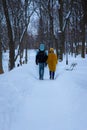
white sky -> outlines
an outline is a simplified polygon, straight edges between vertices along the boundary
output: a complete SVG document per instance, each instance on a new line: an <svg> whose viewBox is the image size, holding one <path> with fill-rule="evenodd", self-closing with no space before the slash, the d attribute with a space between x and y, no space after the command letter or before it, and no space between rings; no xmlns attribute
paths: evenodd
<svg viewBox="0 0 87 130"><path fill-rule="evenodd" d="M56 74L57 78L54 80L49 80L49 71L47 66L45 70L44 80L38 80L38 67L35 63L35 56L36 52L34 50L30 50L32 51L29 51L29 55L28 64L21 67L16 68L10 72L7 72L7 66L6 64L8 56L4 55L3 58L5 74L0 75L0 130L87 130L87 58L82 60L80 56L79 55L76 59L73 57L69 57L69 66L65 66L65 57L63 62L59 62L57 66ZM73 71L66 71L66 68L70 68L69 67L72 62L77 63L77 65Z"/></svg>

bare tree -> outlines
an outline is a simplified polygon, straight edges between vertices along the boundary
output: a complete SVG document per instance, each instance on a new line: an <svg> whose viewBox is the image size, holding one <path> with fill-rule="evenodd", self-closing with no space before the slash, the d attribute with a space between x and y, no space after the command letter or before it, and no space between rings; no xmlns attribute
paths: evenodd
<svg viewBox="0 0 87 130"><path fill-rule="evenodd" d="M3 8L6 20L8 30L9 44L9 70L12 70L14 68L15 64L14 59L15 53L14 46L13 35L12 30L11 23L8 11L7 3L6 0L2 0Z"/></svg>
<svg viewBox="0 0 87 130"><path fill-rule="evenodd" d="M28 26L30 22L30 18L33 14L36 8L33 3L35 2L32 0L23 0L25 1L17 0L4 0L4 1L2 0L2 3L5 16L6 20L7 28L8 32L9 44L9 70L13 69L15 67L15 63L19 55L20 57L20 65L22 61L24 46L23 43L23 40L25 36L27 33ZM28 44L26 41L26 53L27 55L27 44ZM25 58L26 62L27 62L26 58L27 56L26 54ZM15 54L15 49L17 49L17 51Z"/></svg>
<svg viewBox="0 0 87 130"><path fill-rule="evenodd" d="M4 73L2 63L2 49L1 38L0 39L0 74Z"/></svg>
<svg viewBox="0 0 87 130"><path fill-rule="evenodd" d="M85 1L81 0L82 4L83 12L82 25L81 27L82 31L82 57L85 58L85 28L86 30L85 25L87 25L87 0L83 0Z"/></svg>
<svg viewBox="0 0 87 130"><path fill-rule="evenodd" d="M36 9L36 7L34 7L34 1L32 0L25 0L23 4L23 8L21 18L21 22L22 20L21 25L22 23L21 27L21 31L19 39L19 43L17 49L17 53L15 57L15 62L20 54L21 56L23 52L23 48L24 50L22 43L23 45L23 40L26 34L27 34L27 30L30 22L30 19ZM28 47L27 43L28 44L26 41L26 45L25 49L26 47L26 53L25 60L27 63L26 59L27 59L26 55L27 57L27 45ZM21 59L20 57L20 61L21 63Z"/></svg>
<svg viewBox="0 0 87 130"><path fill-rule="evenodd" d="M5 71L3 71L2 58L2 48L1 35L2 31L1 33L2 29L1 26L2 28L2 23L3 15L2 14L1 3L0 4L0 74L1 74Z"/></svg>

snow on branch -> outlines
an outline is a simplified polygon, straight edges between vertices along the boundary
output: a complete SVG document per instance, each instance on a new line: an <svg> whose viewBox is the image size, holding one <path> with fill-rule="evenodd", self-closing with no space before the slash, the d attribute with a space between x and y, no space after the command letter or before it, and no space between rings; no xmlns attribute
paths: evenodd
<svg viewBox="0 0 87 130"><path fill-rule="evenodd" d="M68 19L71 13L71 11L69 11L66 16L66 19Z"/></svg>
<svg viewBox="0 0 87 130"><path fill-rule="evenodd" d="M64 33L67 23L67 22L70 16L71 12L72 11L69 11L66 16L64 24L63 29L62 29Z"/></svg>
<svg viewBox="0 0 87 130"><path fill-rule="evenodd" d="M15 57L15 61L16 61L19 55L21 45L24 37L27 31L28 26L30 22L30 18L33 14L36 9L35 7L28 18L27 24L26 24L24 29L20 38L19 43L17 50L17 55Z"/></svg>
<svg viewBox="0 0 87 130"><path fill-rule="evenodd" d="M71 13L74 0L71 0L70 3L70 7L68 12L65 18L65 19L64 25L62 31L64 32L68 21L70 17Z"/></svg>

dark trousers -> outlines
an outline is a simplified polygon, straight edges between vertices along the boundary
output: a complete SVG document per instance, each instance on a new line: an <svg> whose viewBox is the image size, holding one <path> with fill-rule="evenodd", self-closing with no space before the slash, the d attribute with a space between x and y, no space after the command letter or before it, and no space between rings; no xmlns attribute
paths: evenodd
<svg viewBox="0 0 87 130"><path fill-rule="evenodd" d="M55 72L53 71L48 72L50 73L50 79L54 79Z"/></svg>

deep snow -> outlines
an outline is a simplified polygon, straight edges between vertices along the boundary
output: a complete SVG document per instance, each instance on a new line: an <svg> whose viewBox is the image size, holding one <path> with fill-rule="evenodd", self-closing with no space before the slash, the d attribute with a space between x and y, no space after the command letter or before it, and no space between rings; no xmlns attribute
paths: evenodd
<svg viewBox="0 0 87 130"><path fill-rule="evenodd" d="M30 51L29 50L29 55L28 64L18 67L13 70L9 72L7 72L7 67L6 63L5 63L8 57L5 53L4 60L4 67L5 73L1 75L0 76L0 130L87 130L87 58L83 59L79 56L75 58L70 56L69 57L69 64L67 67L65 64L65 57L63 62L59 62L57 66L56 74L57 78L54 80L49 80L49 71L47 66L45 70L44 80L38 80L38 67L35 63L35 56L36 52L34 50ZM67 69L69 67L71 63L77 63L73 71L66 71L66 67Z"/></svg>

